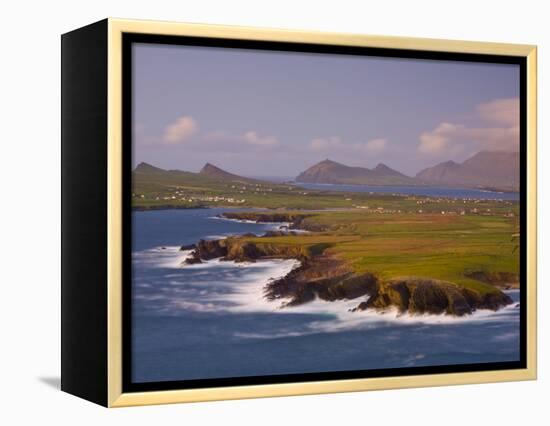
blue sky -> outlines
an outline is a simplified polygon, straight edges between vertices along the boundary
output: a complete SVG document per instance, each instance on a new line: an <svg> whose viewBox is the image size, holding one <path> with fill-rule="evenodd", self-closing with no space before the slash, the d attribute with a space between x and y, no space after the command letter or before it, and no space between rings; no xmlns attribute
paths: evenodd
<svg viewBox="0 0 550 426"><path fill-rule="evenodd" d="M134 164L144 161L165 168L198 171L207 161L236 173L253 176L293 176L325 158L356 166L372 167L381 162L410 175L428 166L447 160L461 161L481 150L517 150L519 145L519 66L386 58L145 44L135 44L133 48L134 65L133 98Z"/></svg>

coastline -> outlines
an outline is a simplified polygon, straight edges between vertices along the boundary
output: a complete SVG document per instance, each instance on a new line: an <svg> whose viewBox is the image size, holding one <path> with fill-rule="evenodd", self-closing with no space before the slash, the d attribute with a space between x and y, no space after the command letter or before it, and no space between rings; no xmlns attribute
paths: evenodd
<svg viewBox="0 0 550 426"><path fill-rule="evenodd" d="M227 212L222 214L223 218L231 220L242 220L259 223L291 223L287 231L271 231L260 237L248 234L216 240L201 240L194 245L191 256L184 261L188 264L196 264L213 259L224 261L245 262L273 259L294 259L300 262L300 266L294 268L286 275L265 284L264 297L270 301L281 300L281 308L303 305L318 299L327 302L339 300L357 300L357 305L350 311L355 312L374 310L381 312L396 309L402 314L443 314L459 317L472 314L479 309L487 309L496 311L512 303L512 299L495 286L493 291L482 294L450 282L423 277L398 277L388 280L382 280L373 273L355 273L345 262L326 250L329 246L318 245L306 248L294 245L275 244L261 240L291 234L293 229L311 232L321 232L325 229L307 223L307 218L314 214L265 212Z"/></svg>
<svg viewBox="0 0 550 426"><path fill-rule="evenodd" d="M231 359L229 375L256 368L261 372L285 371L289 368L319 369L346 364L364 368L401 367L410 363L471 363L474 352L478 362L491 362L516 358L519 338L517 334L520 317L520 291L506 291L515 302L497 311L481 309L464 316L402 313L395 307L353 311L367 296L351 299L340 299L328 302L317 297L313 301L281 308L280 304L291 299L267 300L264 296L265 285L271 281L283 278L296 263L292 260L260 259L255 262L241 262L214 260L187 267L180 265L190 251L179 251L182 244L194 244L200 239L253 233L262 235L276 226L225 220L213 220L213 216L223 213L225 209L136 213L133 261L134 272L132 281L134 318L139 327L136 339L139 356L136 361L143 380L152 378L144 373L151 360L163 359L162 370L154 373L165 378L191 377L195 374L206 375L220 364L219 359L195 354L210 354L223 353L224 365ZM365 213L327 213L319 210L310 221L339 227L323 233L312 233L303 236L266 238L265 242L322 242L330 235L337 235L340 242L347 229L339 230L343 219L353 221ZM359 248L372 264L372 250L377 250L377 244ZM258 364L251 367L247 355L252 349ZM387 216L370 215L373 223L391 219ZM290 354L295 361L289 362L283 354ZM331 247L331 253L343 252ZM362 228L350 231L362 233Z"/></svg>

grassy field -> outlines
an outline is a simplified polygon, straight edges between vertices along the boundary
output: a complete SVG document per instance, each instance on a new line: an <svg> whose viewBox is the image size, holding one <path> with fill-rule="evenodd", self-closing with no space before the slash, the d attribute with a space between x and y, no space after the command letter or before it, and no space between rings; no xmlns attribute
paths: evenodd
<svg viewBox="0 0 550 426"><path fill-rule="evenodd" d="M176 171L157 175L137 173L133 173L133 207L137 209L172 208L225 207L284 209L321 209L352 208L371 211L377 210L387 213L435 213L448 212L452 214L468 213L498 215L517 212L517 203L509 201L500 201L460 200L419 196L402 196L389 194L309 190L287 184L240 182L225 182L192 173Z"/></svg>
<svg viewBox="0 0 550 426"><path fill-rule="evenodd" d="M351 193L308 190L291 185L253 182L226 182L185 172L172 172L159 175L134 173L133 186L133 205L135 209L170 208L224 207L282 209L289 211L296 209L334 209L314 213L306 222L323 225L328 231L301 235L254 239L256 243L300 245L305 251L327 251L346 261L357 273L372 272L385 279L407 276L426 277L448 281L485 293L494 290L493 285L467 277L472 272L504 273L519 274L519 257L512 236L518 232L519 204L512 201L455 199L370 193Z"/></svg>
<svg viewBox="0 0 550 426"><path fill-rule="evenodd" d="M270 244L301 245L306 251L323 249L345 260L357 273L370 272L385 280L407 276L426 277L448 281L484 293L495 290L493 286L468 277L471 272L489 272L519 274L519 258L511 237L516 230L517 222L515 218L500 216L447 216L439 214L401 214L387 215L357 211L340 212L320 212L307 219L306 223L320 223L329 227L328 232L288 236L250 239L256 243Z"/></svg>

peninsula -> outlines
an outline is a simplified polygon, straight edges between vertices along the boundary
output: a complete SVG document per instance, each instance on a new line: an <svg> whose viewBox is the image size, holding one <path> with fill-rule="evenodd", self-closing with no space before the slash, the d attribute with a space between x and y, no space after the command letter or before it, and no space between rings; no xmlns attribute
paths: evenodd
<svg viewBox="0 0 550 426"><path fill-rule="evenodd" d="M247 262L276 258L300 260L300 265L285 276L267 283L263 295L269 300L279 300L281 308L299 305L318 299L329 302L344 299L358 299L354 311L397 309L400 313L421 314L446 314L456 316L468 315L479 309L497 310L512 303L512 299L501 290L518 286L519 277L513 261L513 245L504 243L508 237L505 217L492 221L492 226L486 226L475 219L463 218L458 222L436 215L427 215L414 219L407 215L393 217L392 227L384 227L385 218L354 212L320 212L312 213L290 212L229 212L222 215L227 219L263 222L280 222L291 223L288 232L270 232L260 237L250 234L215 240L202 240L192 247L192 252L185 262L191 264L218 258L224 261ZM486 247L493 255L491 260L477 250L482 239L490 240ZM293 229L309 230L309 233L293 233ZM433 231L424 231L430 225L434 226ZM503 225L501 229L495 230L497 224ZM462 253L463 258L457 257L456 253Z"/></svg>
<svg viewBox="0 0 550 426"><path fill-rule="evenodd" d="M133 173L133 208L137 210L218 207L240 209L223 213L225 219L290 223L289 230L270 232L263 236L237 235L218 240L204 240L184 249L193 250L186 263L198 263L216 258L229 261L244 262L275 258L296 259L301 264L286 276L266 283L265 298L279 302L281 307L297 306L318 299L328 301L342 299L357 300L355 311L397 309L401 313L467 315L479 309L499 309L511 303L511 298L503 290L519 287L518 228L519 202L502 199L491 200L359 192L344 192L306 189L291 183L276 183L230 173L208 162L198 173L176 170L165 170L142 162ZM412 182L419 177L410 178L383 165L370 169L350 167L326 160L298 176L302 179L331 179L343 176L353 180L376 177L377 182ZM466 170L483 170L482 163L492 156L480 153L481 158L466 162ZM427 180L447 174L426 172L421 175Z"/></svg>

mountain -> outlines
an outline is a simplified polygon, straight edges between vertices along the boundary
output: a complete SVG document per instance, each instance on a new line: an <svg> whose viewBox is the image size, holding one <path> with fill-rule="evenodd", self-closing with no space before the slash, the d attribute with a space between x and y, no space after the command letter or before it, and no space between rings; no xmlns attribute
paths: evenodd
<svg viewBox="0 0 550 426"><path fill-rule="evenodd" d="M243 177L226 171L210 163L206 163L200 171L199 174L205 176L219 180L239 182L250 183L261 183L261 181L255 179Z"/></svg>
<svg viewBox="0 0 550 426"><path fill-rule="evenodd" d="M226 171L210 163L206 163L201 170L197 173L179 170L166 170L141 161L134 170L134 180L138 180L141 182L153 182L166 184L195 183L204 183L202 184L225 182L235 182L251 184L265 184L269 182L243 177Z"/></svg>
<svg viewBox="0 0 550 426"><path fill-rule="evenodd" d="M382 163L379 163L373 170L372 168L372 172L378 176L392 176L409 179L411 178L393 169Z"/></svg>
<svg viewBox="0 0 550 426"><path fill-rule="evenodd" d="M154 166L145 162L140 162L134 170L134 172L138 173L153 174L159 174L166 173L167 171L163 169Z"/></svg>
<svg viewBox="0 0 550 426"><path fill-rule="evenodd" d="M148 188L148 190L152 189L152 186L157 186L192 185L199 185L215 183L214 179L201 175L197 173L179 170L166 170L144 162L142 162L133 170L133 184L139 188L143 185Z"/></svg>
<svg viewBox="0 0 550 426"><path fill-rule="evenodd" d="M447 180L451 180L454 173L460 168L460 164L453 161L447 161L425 169L416 174L417 178L427 182L444 182Z"/></svg>
<svg viewBox="0 0 550 426"><path fill-rule="evenodd" d="M360 167L351 167L328 159L316 164L298 175L295 180L298 182L309 183L349 184L386 185L413 185L418 184L416 180L397 171L383 164L378 164L375 168L371 169Z"/></svg>
<svg viewBox="0 0 550 426"><path fill-rule="evenodd" d="M519 152L495 151L481 151L461 163L450 161L438 164L437 165L423 170L416 174L416 178L428 184L458 186L476 188L487 188L505 190L519 190Z"/></svg>

